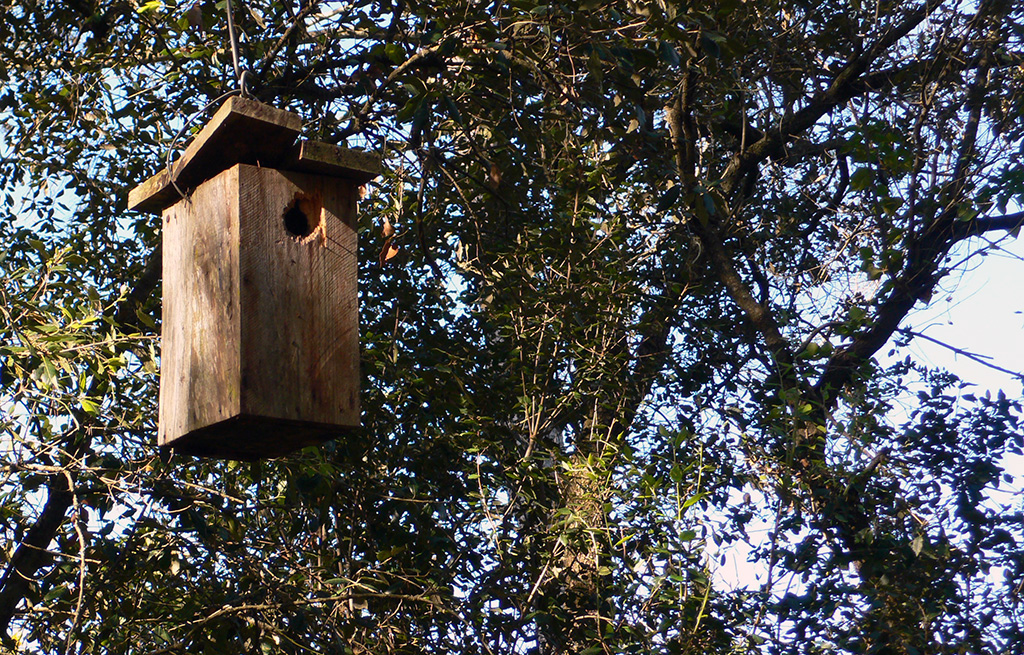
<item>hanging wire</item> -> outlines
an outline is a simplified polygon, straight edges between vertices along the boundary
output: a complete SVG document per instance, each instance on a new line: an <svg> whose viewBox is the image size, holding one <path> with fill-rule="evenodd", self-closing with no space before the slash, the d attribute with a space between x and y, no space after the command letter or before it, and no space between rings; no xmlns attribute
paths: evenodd
<svg viewBox="0 0 1024 655"><path fill-rule="evenodd" d="M187 119L171 141L168 147L165 158L165 165L171 184L181 197L187 201L190 199L178 185L175 179L175 174L172 168L171 158L176 144L182 137L191 124L198 118L204 114L212 107L227 98L241 93L241 89L236 89L227 92L210 101L202 108L194 113Z"/></svg>
<svg viewBox="0 0 1024 655"><path fill-rule="evenodd" d="M241 68L239 60L237 37L235 31L231 4L231 0L225 0L229 39L231 48L233 68L238 82L238 88L227 92L210 101L201 109L191 115L185 122L172 140L168 147L165 158L165 165L171 184L181 197L187 201L188 197L176 182L171 160L175 145L182 137L186 131L195 120L204 114L212 107L227 98L236 95L246 98L251 97L246 84L246 76L250 74L248 70Z"/></svg>
<svg viewBox="0 0 1024 655"><path fill-rule="evenodd" d="M233 66L239 85L239 91L242 97L250 97L246 84L246 77L249 73L240 66L239 60L237 38L235 33L231 3L231 0L225 0L229 38L231 47Z"/></svg>

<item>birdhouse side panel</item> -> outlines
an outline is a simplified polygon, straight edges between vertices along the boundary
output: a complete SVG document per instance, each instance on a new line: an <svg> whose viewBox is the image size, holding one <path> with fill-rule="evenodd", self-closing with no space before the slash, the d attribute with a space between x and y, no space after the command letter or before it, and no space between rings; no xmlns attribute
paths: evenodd
<svg viewBox="0 0 1024 655"><path fill-rule="evenodd" d="M343 179L241 165L239 169L241 301L242 307L242 414L342 427L359 426L359 360L355 207L355 183Z"/></svg>
<svg viewBox="0 0 1024 655"><path fill-rule="evenodd" d="M188 200L181 200L163 212L163 323L161 365L159 444L169 445L191 432L238 415L240 408L240 356L238 230L238 173L234 169L223 172L199 186Z"/></svg>

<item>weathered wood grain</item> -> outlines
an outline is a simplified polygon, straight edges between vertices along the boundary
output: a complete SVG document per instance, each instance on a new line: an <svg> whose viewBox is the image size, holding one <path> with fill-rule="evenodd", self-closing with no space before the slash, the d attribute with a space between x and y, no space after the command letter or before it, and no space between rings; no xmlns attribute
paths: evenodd
<svg viewBox="0 0 1024 655"><path fill-rule="evenodd" d="M163 212L163 325L161 365L159 444L183 453L240 459L271 457L345 434L359 425L359 361L356 238L356 198L358 186L379 174L381 161L374 155L316 142L294 142L301 126L298 116L237 96L224 104L175 164L130 192L129 208Z"/></svg>
<svg viewBox="0 0 1024 655"><path fill-rule="evenodd" d="M243 328L242 333L243 413L345 425L358 425L358 331L355 206L352 184L318 176L241 166L239 200L242 211L241 251ZM301 198L317 198L321 215L308 217L315 228L308 236L295 236L284 227L283 214Z"/></svg>
<svg viewBox="0 0 1024 655"><path fill-rule="evenodd" d="M240 412L240 335L238 243L239 218L237 201L238 169L233 168L200 185L189 201L181 201L166 210L163 216L163 291L159 434L159 445L172 445L176 439L192 430L231 418Z"/></svg>
<svg viewBox="0 0 1024 655"><path fill-rule="evenodd" d="M290 170L323 174L346 179L362 184L371 180L380 174L381 165L380 158L372 153L344 148L321 142L300 140L282 161L280 168Z"/></svg>
<svg viewBox="0 0 1024 655"><path fill-rule="evenodd" d="M244 165L237 165L199 186L190 201L181 201L165 213L164 352L162 356L160 443L183 453L244 459L275 456L340 435L359 425L359 356L354 182L327 177ZM289 231L284 216L297 208L306 215L309 230Z"/></svg>
<svg viewBox="0 0 1024 655"><path fill-rule="evenodd" d="M129 193L128 210L159 212L177 200L180 194L174 187L172 180L187 194L199 184L237 163L275 167L290 149L301 129L301 118L296 114L280 110L265 104L236 96L228 99L188 146L180 158L137 187Z"/></svg>

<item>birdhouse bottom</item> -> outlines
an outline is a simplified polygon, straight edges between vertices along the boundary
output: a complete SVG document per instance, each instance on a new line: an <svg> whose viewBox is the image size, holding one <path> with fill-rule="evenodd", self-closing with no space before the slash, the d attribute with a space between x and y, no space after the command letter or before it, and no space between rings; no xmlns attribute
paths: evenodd
<svg viewBox="0 0 1024 655"><path fill-rule="evenodd" d="M275 419L263 416L237 416L206 427L194 430L173 441L161 445L170 447L177 453L205 457L251 461L284 455L301 448L321 443L344 436L352 428Z"/></svg>

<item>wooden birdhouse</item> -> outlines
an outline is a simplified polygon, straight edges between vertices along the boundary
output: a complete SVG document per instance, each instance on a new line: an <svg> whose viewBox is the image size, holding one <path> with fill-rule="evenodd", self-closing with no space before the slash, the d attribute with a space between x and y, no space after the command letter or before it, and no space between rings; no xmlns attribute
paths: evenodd
<svg viewBox="0 0 1024 655"><path fill-rule="evenodd" d="M296 141L301 125L299 116L235 96L226 102L173 165L132 190L128 208L162 213L163 292L159 430L159 444L187 454L249 460L282 455L295 449L341 436L360 425L359 403L356 204L360 186L378 174L380 162L374 155L317 142Z"/></svg>

